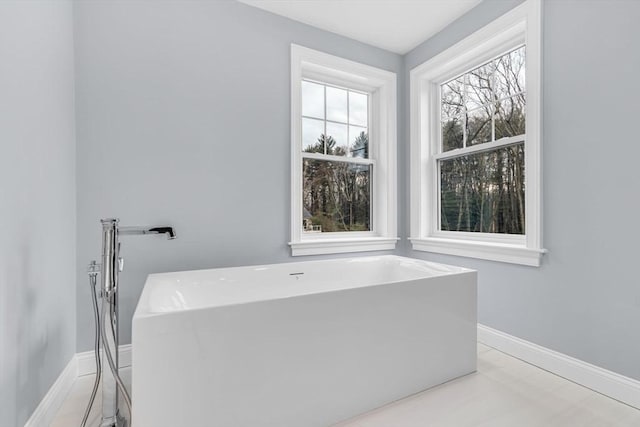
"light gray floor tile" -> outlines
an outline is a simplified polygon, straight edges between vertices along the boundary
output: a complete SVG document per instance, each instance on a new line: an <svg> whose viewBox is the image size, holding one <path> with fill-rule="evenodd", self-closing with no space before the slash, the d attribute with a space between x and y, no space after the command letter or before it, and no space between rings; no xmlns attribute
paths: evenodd
<svg viewBox="0 0 640 427"><path fill-rule="evenodd" d="M479 343L478 348L478 371L336 425L335 427L635 427L640 426L640 411ZM85 376L77 379L70 394L58 413L52 427L79 427L93 383L93 376ZM98 425L100 413L100 395L98 395L88 425L92 427ZM124 383L130 388L131 380L131 369L122 369Z"/></svg>

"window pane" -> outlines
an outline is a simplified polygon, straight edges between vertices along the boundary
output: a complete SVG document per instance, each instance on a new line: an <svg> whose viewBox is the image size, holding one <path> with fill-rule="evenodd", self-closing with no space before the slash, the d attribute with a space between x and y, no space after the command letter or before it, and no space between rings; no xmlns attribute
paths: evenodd
<svg viewBox="0 0 640 427"><path fill-rule="evenodd" d="M515 69L515 74L517 74L517 89L520 91L526 91L526 50L524 46L510 53L510 59L512 64Z"/></svg>
<svg viewBox="0 0 640 427"><path fill-rule="evenodd" d="M349 124L363 126L365 127L368 126L368 95L349 91Z"/></svg>
<svg viewBox="0 0 640 427"><path fill-rule="evenodd" d="M495 77L496 87L496 95L497 99L508 97L525 90L525 48L522 47L514 51L501 57L496 60L496 73Z"/></svg>
<svg viewBox="0 0 640 427"><path fill-rule="evenodd" d="M342 123L347 123L347 91L345 90L327 86L326 89L327 115L327 120L338 121Z"/></svg>
<svg viewBox="0 0 640 427"><path fill-rule="evenodd" d="M323 144L324 136L324 121L314 119L302 118L302 147L303 151L308 152L324 153L324 142Z"/></svg>
<svg viewBox="0 0 640 427"><path fill-rule="evenodd" d="M467 74L468 78L466 88L466 106L467 110L471 110L490 104L492 101L492 81L495 63L491 62L473 70Z"/></svg>
<svg viewBox="0 0 640 427"><path fill-rule="evenodd" d="M349 138L350 156L354 157L369 158L369 140L367 130L367 128L356 126L349 126Z"/></svg>
<svg viewBox="0 0 640 427"><path fill-rule="evenodd" d="M371 182L372 166L356 164L345 162L337 162L303 158L303 231L312 232L370 231Z"/></svg>
<svg viewBox="0 0 640 427"><path fill-rule="evenodd" d="M526 102L524 93L510 98L503 100L497 104L495 119L495 136L496 140L505 137L515 136L525 134L525 119L526 109L525 111Z"/></svg>
<svg viewBox="0 0 640 427"><path fill-rule="evenodd" d="M491 141L492 137L491 122L491 108L487 107L483 107L483 108L471 111L467 114L467 119L466 146L469 146Z"/></svg>
<svg viewBox="0 0 640 427"><path fill-rule="evenodd" d="M324 119L324 86L322 85L306 81L302 81L302 116L315 117L315 118Z"/></svg>
<svg viewBox="0 0 640 427"><path fill-rule="evenodd" d="M308 101L303 107L305 114L320 114L319 110L311 111L317 106L309 101L315 99L322 104L326 100L326 120L307 117L302 117L303 151L341 156L367 158L369 157L369 138L367 125L368 121L368 99L369 95L348 90L310 82L303 80L303 101ZM324 104L321 105L324 113Z"/></svg>
<svg viewBox="0 0 640 427"><path fill-rule="evenodd" d="M525 228L524 143L505 147L491 151L440 161L440 188L441 230L453 231L524 234Z"/></svg>
<svg viewBox="0 0 640 427"><path fill-rule="evenodd" d="M443 120L452 117L460 115L463 111L463 97L464 85L462 76L459 78L451 81L442 85L441 88L441 112Z"/></svg>
<svg viewBox="0 0 640 427"><path fill-rule="evenodd" d="M452 118L442 122L442 151L444 152L455 149L462 148L463 146L463 116L455 118Z"/></svg>
<svg viewBox="0 0 640 427"><path fill-rule="evenodd" d="M348 145L347 125L327 122L327 135L326 154L342 156L346 156L349 150Z"/></svg>

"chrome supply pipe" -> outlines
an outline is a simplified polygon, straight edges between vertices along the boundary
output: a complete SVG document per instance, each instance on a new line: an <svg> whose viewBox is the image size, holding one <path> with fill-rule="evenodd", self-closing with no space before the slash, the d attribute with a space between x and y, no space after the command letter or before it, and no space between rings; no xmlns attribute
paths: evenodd
<svg viewBox="0 0 640 427"><path fill-rule="evenodd" d="M88 271L90 288L94 312L94 324L95 328L94 347L94 351L96 370L96 374L91 394L80 427L86 427L87 422L100 384L102 373L102 367L100 357L100 344L101 340L100 325L100 311L98 307L96 286L97 288L97 277L100 270L100 265L95 262L97 261L93 261L89 264Z"/></svg>
<svg viewBox="0 0 640 427"><path fill-rule="evenodd" d="M118 236L118 218L101 219L102 229L101 297L103 297L101 321L101 335L103 351L102 356L102 366L108 366L112 369L106 370L103 375L102 394L102 416L101 427L124 426L124 420L119 412L118 402L119 396L116 378L119 366L118 348L119 344L118 323L118 311L119 307L118 298L119 249ZM113 359L113 364L109 363L110 354Z"/></svg>
<svg viewBox="0 0 640 427"><path fill-rule="evenodd" d="M124 401L131 417L131 399L119 375L118 348L119 344L118 327L118 298L119 274L123 268L123 261L120 255L120 236L137 235L166 234L169 239L174 239L176 235L174 230L171 226L135 227L119 227L119 220L114 218L101 219L102 229L102 264L92 261L89 268L90 284L95 292L97 272L101 273L100 297L102 298L102 311L98 313L98 305L94 294L94 316L96 320L96 366L97 376L93 391L82 422L82 427L85 427L89 413L94 402L100 374L102 378L102 415L100 427L127 427L127 422L120 411L119 404L120 394ZM102 345L102 362L99 357L100 341ZM103 366L108 366L110 370L103 370Z"/></svg>
<svg viewBox="0 0 640 427"><path fill-rule="evenodd" d="M118 231L118 219L109 218L101 220L102 228L102 289L105 293L107 297L111 296L117 288L119 254Z"/></svg>

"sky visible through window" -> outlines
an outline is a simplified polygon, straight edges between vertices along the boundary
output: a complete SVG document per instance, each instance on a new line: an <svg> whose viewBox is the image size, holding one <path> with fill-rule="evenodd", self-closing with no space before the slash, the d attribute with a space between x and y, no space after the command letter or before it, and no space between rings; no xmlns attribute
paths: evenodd
<svg viewBox="0 0 640 427"><path fill-rule="evenodd" d="M355 157L363 157L360 152L353 152L354 145L362 134L368 134L368 94L309 81L302 80L302 144L305 151L318 143L319 138L323 135L335 141L335 148L333 153L321 151L325 154L343 155Z"/></svg>

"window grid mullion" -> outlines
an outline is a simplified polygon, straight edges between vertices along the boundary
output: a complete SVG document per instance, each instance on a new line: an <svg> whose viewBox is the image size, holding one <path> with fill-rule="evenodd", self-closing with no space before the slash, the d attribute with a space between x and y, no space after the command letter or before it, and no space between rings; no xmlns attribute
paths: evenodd
<svg viewBox="0 0 640 427"><path fill-rule="evenodd" d="M327 86L325 85L323 86L324 102L324 116L323 118L324 122L323 145L324 150L323 151L326 156L327 153L327 143L326 145L327 137L327 99L326 92Z"/></svg>
<svg viewBox="0 0 640 427"><path fill-rule="evenodd" d="M351 151L349 146L350 144L350 118L349 114L350 104L350 92L351 91L347 90L347 138L347 150Z"/></svg>
<svg viewBox="0 0 640 427"><path fill-rule="evenodd" d="M326 120L316 117L302 115L301 117L303 118L321 121L324 121L328 123L332 123L357 127L367 129L367 127L365 126L355 124L351 125L345 122L327 119Z"/></svg>
<svg viewBox="0 0 640 427"><path fill-rule="evenodd" d="M374 159L355 157L338 156L334 155L317 153L312 153L302 152L302 159L309 159L340 162L367 165L375 165L375 161Z"/></svg>
<svg viewBox="0 0 640 427"><path fill-rule="evenodd" d="M496 97L495 87L496 85L496 75L497 63L495 59L492 62L493 66L490 78L491 92L492 107L491 110L491 141L495 141L495 118L497 110L497 105L498 101L493 101Z"/></svg>
<svg viewBox="0 0 640 427"><path fill-rule="evenodd" d="M467 124L468 122L467 99L467 92L468 78L468 74L463 75L463 91L462 95L463 113L463 148L466 148L468 135L467 132L468 128Z"/></svg>
<svg viewBox="0 0 640 427"><path fill-rule="evenodd" d="M525 141L525 134L512 137L502 138L500 140L484 143L460 149L451 150L433 155L433 159L437 161L446 160L484 152L493 151L497 149L526 142Z"/></svg>

